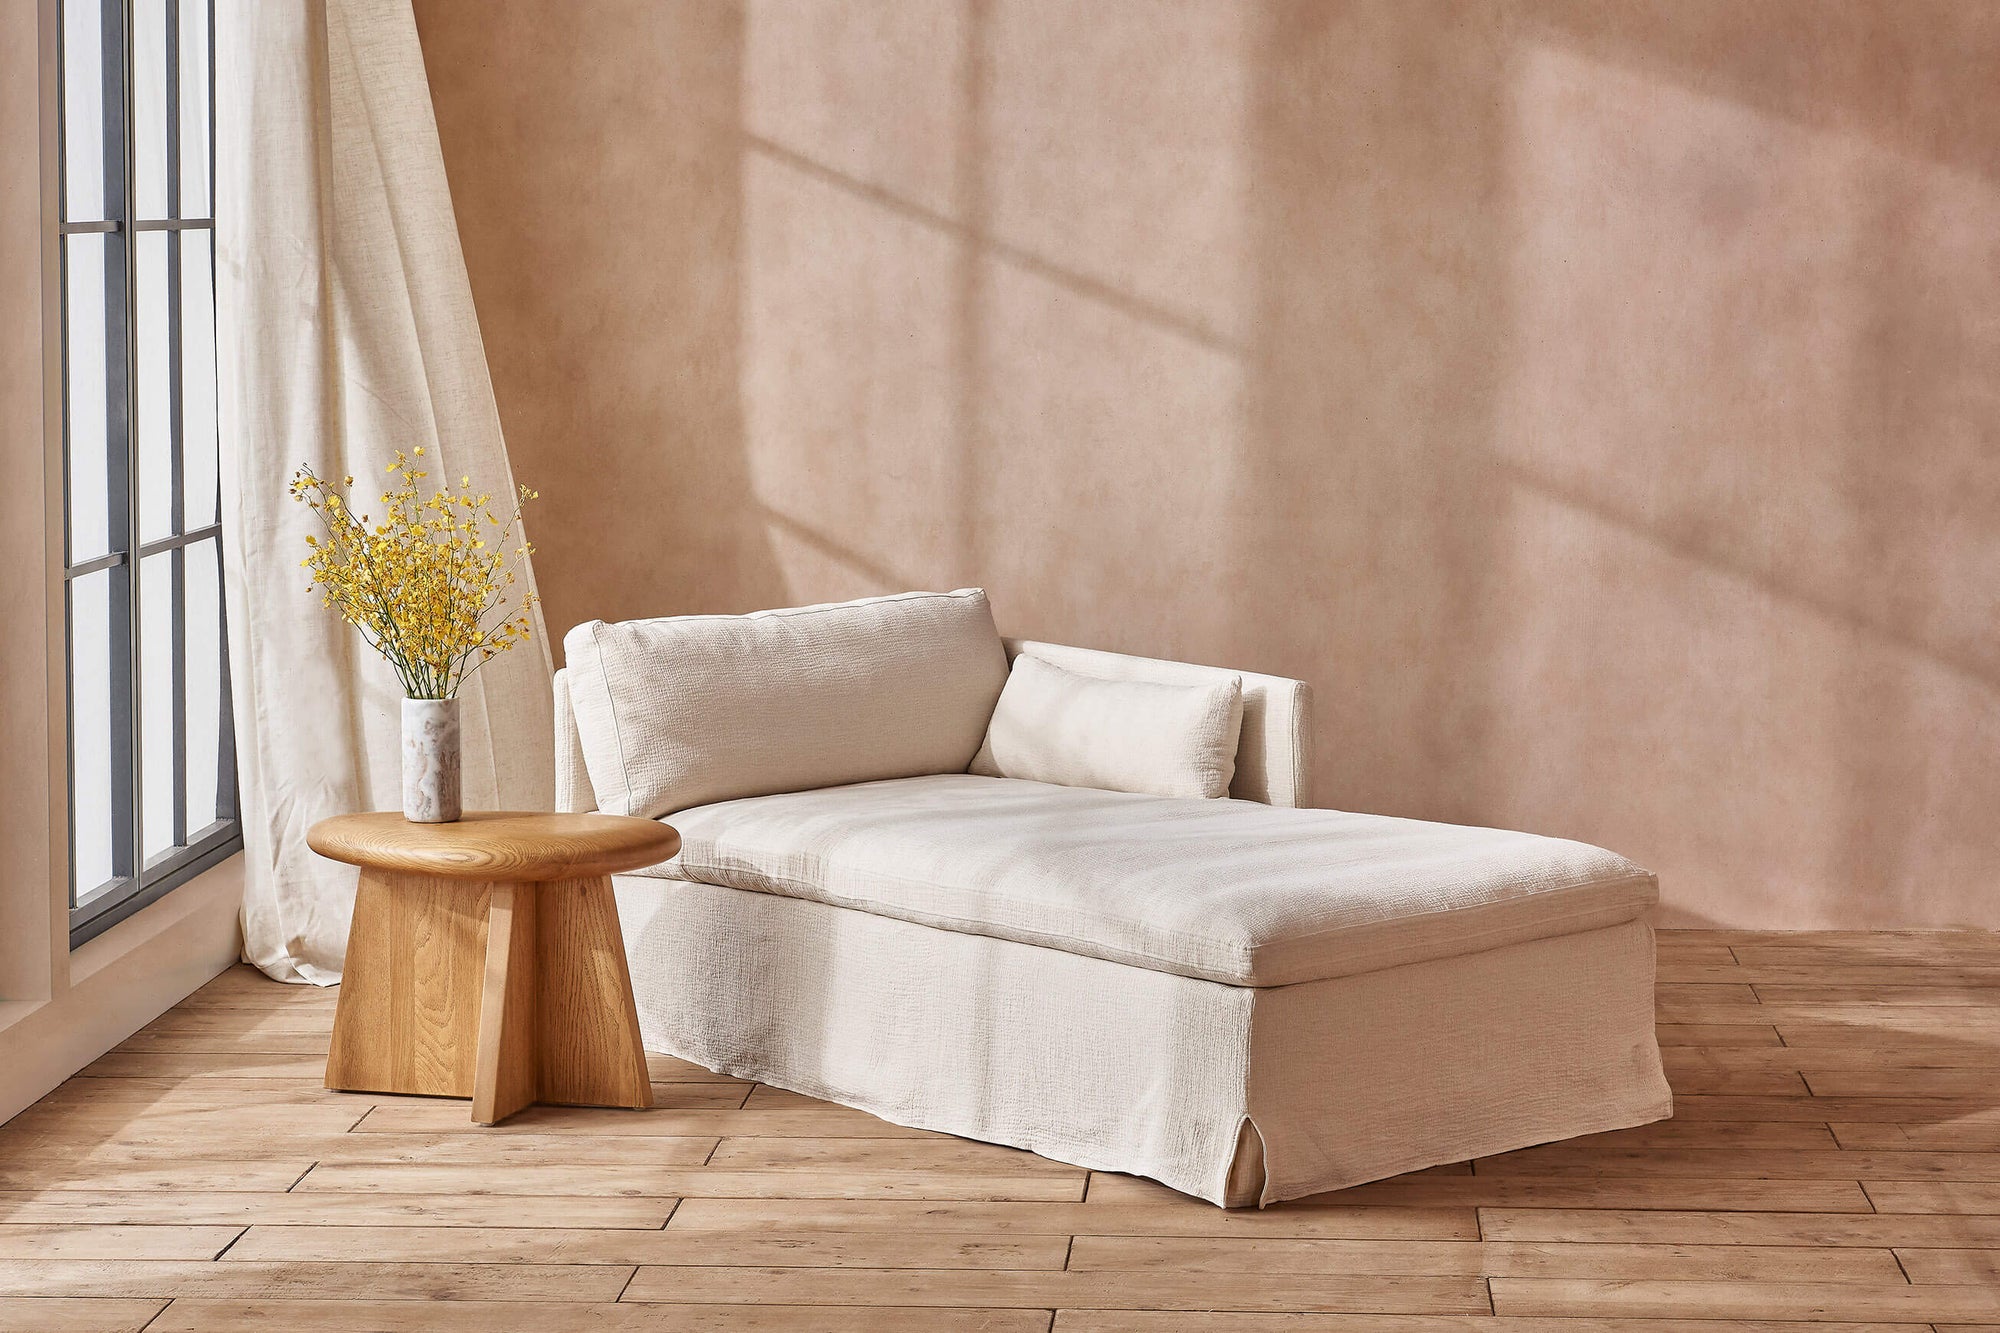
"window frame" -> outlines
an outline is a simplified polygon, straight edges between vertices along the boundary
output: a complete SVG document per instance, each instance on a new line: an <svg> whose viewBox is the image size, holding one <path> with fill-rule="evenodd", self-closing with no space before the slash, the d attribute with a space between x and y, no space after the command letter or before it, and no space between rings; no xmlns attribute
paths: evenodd
<svg viewBox="0 0 2000 1333"><path fill-rule="evenodd" d="M218 496L215 521L188 529L183 390L185 232L209 233L209 282L214 282L215 0L56 0L55 223L59 446L61 484L65 791L64 843L72 950L239 851L243 843L237 791ZM70 338L71 236L104 235L106 552L81 561L74 559ZM75 588L78 580L99 572L109 576L110 792L81 794L111 801L111 878L95 886L77 883ZM187 829L187 549L214 541L220 697L218 719L216 819L201 829ZM141 424L135 402L139 377L139 238L165 232L169 534L144 538L141 511ZM145 560L164 554L170 570L169 645L174 664L171 719L172 843L149 861L144 857L144 738L142 654L146 649L141 600ZM66 42L72 5L96 11L100 28L103 209L100 219L70 220ZM164 22L164 217L142 219L137 208L134 5L159 4ZM181 218L181 10L195 4L206 11L208 217Z"/></svg>

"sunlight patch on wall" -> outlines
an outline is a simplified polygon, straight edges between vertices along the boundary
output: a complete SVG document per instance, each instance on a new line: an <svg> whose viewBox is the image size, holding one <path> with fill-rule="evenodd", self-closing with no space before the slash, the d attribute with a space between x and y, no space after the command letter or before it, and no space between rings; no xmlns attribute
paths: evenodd
<svg viewBox="0 0 2000 1333"><path fill-rule="evenodd" d="M993 236L1059 268L1080 274L1198 325L1223 341L1242 344L1254 312L1249 303L1250 116L1254 84L1255 7L1194 0L1096 0L1082 8L1061 0L995 0L984 44L991 76L982 99L985 108L983 192Z"/></svg>
<svg viewBox="0 0 2000 1333"><path fill-rule="evenodd" d="M960 197L961 137L968 98L970 5L961 0L913 3L904 0L749 0L744 13L743 117L745 130L831 171L934 213L951 215Z"/></svg>
<svg viewBox="0 0 2000 1333"><path fill-rule="evenodd" d="M786 587L814 600L879 593L891 585L932 583L956 564L963 466L958 440L961 339L957 280L962 240L782 162L751 154L744 162L743 318L741 384L745 451L753 496L770 517L767 534Z"/></svg>
<svg viewBox="0 0 2000 1333"><path fill-rule="evenodd" d="M1483 782L1492 816L1607 843L1673 877L1682 865L1703 874L1674 884L1669 900L1714 919L1845 925L1927 920L1926 887L1991 872L1990 811L2000 787L2000 457L1985 434L2000 405L1991 368L2000 362L2000 192L1990 180L1855 132L1830 130L1557 48L1519 53L1508 124L1513 230L1494 449L1500 482L1483 661L1492 717ZM1854 901L1829 900L1828 883L1863 885Z"/></svg>
<svg viewBox="0 0 2000 1333"><path fill-rule="evenodd" d="M1245 371L1240 361L1002 261L988 261L980 275L988 300L982 309L976 373L983 387L976 496L983 531L1006 534L983 549L982 577L1011 598L1016 616L1034 615L1033 634L1107 648L1164 653L1211 649L1233 614L1232 573L1239 569L1231 542L1244 427Z"/></svg>
<svg viewBox="0 0 2000 1333"><path fill-rule="evenodd" d="M1514 86L1510 170L1519 228L1510 281L1512 365L1506 377L1496 448L1523 480L1582 500L1659 541L1767 583L1773 592L2000 680L2000 479L1986 424L2000 415L2000 189L1988 179L1848 133L1831 132L1546 46L1523 52Z"/></svg>

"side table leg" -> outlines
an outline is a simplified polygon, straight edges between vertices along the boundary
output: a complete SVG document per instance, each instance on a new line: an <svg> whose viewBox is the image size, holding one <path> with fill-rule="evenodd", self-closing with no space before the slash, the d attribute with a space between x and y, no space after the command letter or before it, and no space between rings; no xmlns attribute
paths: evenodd
<svg viewBox="0 0 2000 1333"><path fill-rule="evenodd" d="M599 877L537 884L539 936L537 1018L541 1061L539 1099L550 1103L644 1109L653 1105L645 1053L639 1031L636 1007L610 879Z"/></svg>
<svg viewBox="0 0 2000 1333"><path fill-rule="evenodd" d="M491 889L472 1112L473 1122L490 1126L537 1100L539 1077L538 1042L538 996L542 973L538 957L537 885L497 883Z"/></svg>
<svg viewBox="0 0 2000 1333"><path fill-rule="evenodd" d="M328 1089L465 1097L474 1086L473 1040L478 1030L487 911L487 887L364 868L359 879L325 1075Z"/></svg>

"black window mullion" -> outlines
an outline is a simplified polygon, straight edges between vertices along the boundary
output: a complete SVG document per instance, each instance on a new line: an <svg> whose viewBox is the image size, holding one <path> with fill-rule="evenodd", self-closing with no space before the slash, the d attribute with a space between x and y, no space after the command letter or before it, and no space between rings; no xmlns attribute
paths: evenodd
<svg viewBox="0 0 2000 1333"><path fill-rule="evenodd" d="M167 271L169 355L168 366L171 532L181 534L185 526L182 378L182 234L169 233L165 238ZM187 710L185 547L177 547L170 557L172 576L171 632L174 669L172 735L173 843L177 848L188 841L186 788ZM165 0L165 158L167 217L180 216L179 0Z"/></svg>
<svg viewBox="0 0 2000 1333"><path fill-rule="evenodd" d="M178 218L180 213L179 130L179 29L178 16L179 0L163 0L164 7L165 167L166 201L165 218Z"/></svg>
<svg viewBox="0 0 2000 1333"><path fill-rule="evenodd" d="M107 500L107 537L111 549L127 553L128 558L110 572L110 725L113 877L136 878L140 872L138 710L134 686L141 647L136 611L137 559L136 423L131 401L136 372L133 297L136 287L136 251L130 226L134 151L130 133L133 50L130 0L101 0L105 52L118 54L105 60L103 107L106 217L119 227L106 236Z"/></svg>

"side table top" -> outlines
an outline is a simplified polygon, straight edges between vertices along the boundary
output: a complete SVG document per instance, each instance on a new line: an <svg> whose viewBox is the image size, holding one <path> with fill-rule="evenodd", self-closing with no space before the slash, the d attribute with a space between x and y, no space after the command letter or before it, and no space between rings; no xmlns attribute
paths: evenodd
<svg viewBox="0 0 2000 1333"><path fill-rule="evenodd" d="M404 873L482 881L525 882L599 877L655 864L677 853L682 839L672 827L651 820L602 814L467 811L459 821L441 824L409 823L399 811L346 814L319 821L307 832L308 845L320 855L354 865Z"/></svg>

